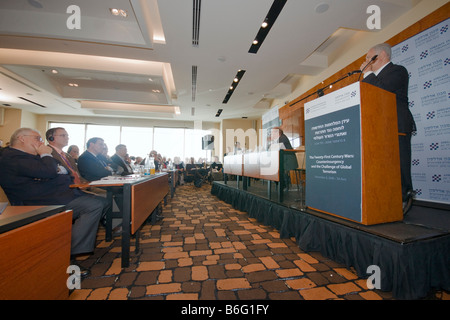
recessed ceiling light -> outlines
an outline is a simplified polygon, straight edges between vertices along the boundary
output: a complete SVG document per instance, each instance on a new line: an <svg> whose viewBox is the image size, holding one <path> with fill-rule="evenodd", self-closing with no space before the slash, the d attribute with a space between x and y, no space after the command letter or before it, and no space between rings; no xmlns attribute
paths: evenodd
<svg viewBox="0 0 450 320"><path fill-rule="evenodd" d="M264 21L261 26L262 28L266 28L268 25L269 24L265 21Z"/></svg>
<svg viewBox="0 0 450 320"><path fill-rule="evenodd" d="M54 74L57 74L58 72L58 70L54 69L53 69L50 71Z"/></svg>
<svg viewBox="0 0 450 320"><path fill-rule="evenodd" d="M252 42L254 46L255 45L258 44L258 40L254 39L256 40L252 40L254 41Z"/></svg>
<svg viewBox="0 0 450 320"><path fill-rule="evenodd" d="M110 8L110 10L111 14L116 16L119 15L119 9L114 8Z"/></svg>
<svg viewBox="0 0 450 320"><path fill-rule="evenodd" d="M72 87L78 87L78 84L76 83L69 83L68 85Z"/></svg>

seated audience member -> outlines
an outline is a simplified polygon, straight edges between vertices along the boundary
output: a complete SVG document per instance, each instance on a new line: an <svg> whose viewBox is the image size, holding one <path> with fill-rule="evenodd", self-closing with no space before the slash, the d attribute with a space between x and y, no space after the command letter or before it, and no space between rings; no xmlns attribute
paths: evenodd
<svg viewBox="0 0 450 320"><path fill-rule="evenodd" d="M127 161L127 149L126 145L120 144L115 147L116 152L111 158L112 162L123 169L122 175L126 175L133 174L133 171L130 165Z"/></svg>
<svg viewBox="0 0 450 320"><path fill-rule="evenodd" d="M220 172L222 171L222 167L223 167L219 160L220 159L216 156L214 156L214 161L211 165L211 169L216 172Z"/></svg>
<svg viewBox="0 0 450 320"><path fill-rule="evenodd" d="M90 139L89 139L86 146L87 150L79 157L78 162L78 168L80 173L82 177L89 181L95 181L107 176L112 175L113 170L100 156L104 150L104 140L101 138L95 137Z"/></svg>
<svg viewBox="0 0 450 320"><path fill-rule="evenodd" d="M98 154L98 158L105 163L106 163L107 167L108 167L112 170L112 174L121 175L123 171L123 168L114 163L111 158L108 154L108 147L105 143L103 149L103 150L99 156Z"/></svg>
<svg viewBox="0 0 450 320"><path fill-rule="evenodd" d="M49 145L52 149L52 153L53 158L57 160L59 166L59 170L62 170L64 174L70 174L73 179L73 183L76 184L86 183L87 181L80 176L77 165L75 161L69 154L64 152L62 149L68 145L69 136L66 130L61 127L49 129L46 133L46 139Z"/></svg>
<svg viewBox="0 0 450 320"><path fill-rule="evenodd" d="M95 137L88 140L87 145L87 149L79 158L78 165L79 171L83 178L89 181L95 181L114 174L114 169L106 162L110 161L105 155L105 150L108 151L105 147L104 140L101 138ZM123 193L120 187L113 190L113 195L118 207L120 211L122 211L123 205Z"/></svg>
<svg viewBox="0 0 450 320"><path fill-rule="evenodd" d="M44 144L38 131L28 128L20 128L14 132L11 138L11 146L3 151L0 161L0 184L12 205L65 205L67 210L73 210L73 217L71 245L71 255L90 253L94 251L98 226L104 207L104 203L102 199L93 195L86 194L76 188L70 188L72 181L72 176L58 171L58 163L51 155L53 149ZM81 276L87 276L88 272L84 270Z"/></svg>
<svg viewBox="0 0 450 320"><path fill-rule="evenodd" d="M174 167L178 172L179 173L178 175L179 179L178 182L180 185L184 185L184 174L185 168L184 164L181 160L180 157L174 157L174 164L173 162Z"/></svg>
<svg viewBox="0 0 450 320"><path fill-rule="evenodd" d="M67 155L68 153L77 163L79 155L79 150L78 146L74 145L70 145L67 151Z"/></svg>
<svg viewBox="0 0 450 320"><path fill-rule="evenodd" d="M134 165L141 165L141 164L143 160L143 158L139 156L138 155L135 159Z"/></svg>
<svg viewBox="0 0 450 320"><path fill-rule="evenodd" d="M157 163L156 170L161 170L165 168L164 165L163 158L161 154L159 153L158 153L155 158L155 163Z"/></svg>
<svg viewBox="0 0 450 320"><path fill-rule="evenodd" d="M161 169L160 160L158 156L158 155L157 151L153 150L149 153L149 157L144 159L140 164L141 165L145 165L146 161L148 161L149 158L154 158L154 160L155 170L157 171Z"/></svg>

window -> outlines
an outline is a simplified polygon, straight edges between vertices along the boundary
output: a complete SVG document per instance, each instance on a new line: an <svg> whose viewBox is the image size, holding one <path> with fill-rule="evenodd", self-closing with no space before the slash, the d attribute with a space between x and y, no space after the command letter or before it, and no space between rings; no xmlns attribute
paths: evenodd
<svg viewBox="0 0 450 320"><path fill-rule="evenodd" d="M66 151L70 145L77 145L80 151L80 155L86 148L86 143L85 130L86 126L84 124L64 123L57 123L54 122L50 123L49 128L61 127L65 129L69 135L69 145L63 149Z"/></svg>
<svg viewBox="0 0 450 320"><path fill-rule="evenodd" d="M116 126L94 125L88 124L86 130L86 141L94 137L99 137L103 139L108 148L108 154L112 156L115 152L115 148L120 142L120 126Z"/></svg>
<svg viewBox="0 0 450 320"><path fill-rule="evenodd" d="M183 159L184 151L184 128L154 128L154 149L160 154L168 160L169 158L173 161L174 157L180 157L180 159Z"/></svg>
<svg viewBox="0 0 450 320"><path fill-rule="evenodd" d="M211 134L211 131L204 130L200 130L186 129L185 134L185 151L186 149L185 157L189 158L193 156L196 162L200 158L207 159L207 161L211 161L211 150L203 150L202 145L202 140L205 135Z"/></svg>
<svg viewBox="0 0 450 320"><path fill-rule="evenodd" d="M133 127L122 127L121 138L121 144L125 144L127 146L128 154L131 156L146 158L152 149L153 145L153 128Z"/></svg>
<svg viewBox="0 0 450 320"><path fill-rule="evenodd" d="M84 152L86 148L86 143L90 138L95 137L103 138L108 148L108 153L111 157L115 152L115 147L119 144L126 144L129 156L139 156L143 158L147 157L151 150L155 150L167 159L174 159L177 155L183 162L187 158L193 157L196 161L201 158L211 161L212 150L202 150L202 138L212 132L208 130L200 130L177 128L128 127L86 124L62 123L52 122L49 125L50 128L59 127L65 128L69 135L69 145L77 145L80 150L80 154ZM67 151L67 146L63 151Z"/></svg>

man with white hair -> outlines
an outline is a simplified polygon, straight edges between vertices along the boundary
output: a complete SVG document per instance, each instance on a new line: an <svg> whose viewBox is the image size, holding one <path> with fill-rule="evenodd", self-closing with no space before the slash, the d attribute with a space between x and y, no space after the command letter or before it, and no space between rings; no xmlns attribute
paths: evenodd
<svg viewBox="0 0 450 320"><path fill-rule="evenodd" d="M21 128L12 133L10 146L4 149L0 158L0 184L12 205L65 205L67 210L73 210L73 217L71 247L71 256L89 253L94 251L98 226L104 207L104 202L92 195L88 195L75 188L70 188L72 181L71 175L58 173L58 163L51 155L53 149L45 145L38 131L28 128ZM83 270L81 276L83 277L89 274L88 270Z"/></svg>
<svg viewBox="0 0 450 320"><path fill-rule="evenodd" d="M414 194L411 175L411 140L412 134L416 129L414 119L409 109L408 97L409 77L408 71L402 66L391 63L391 45L384 43L372 47L367 53L365 62L361 66L361 70L364 70L364 82L371 84L395 94L396 98L399 139L400 162L403 208L405 215L411 207Z"/></svg>

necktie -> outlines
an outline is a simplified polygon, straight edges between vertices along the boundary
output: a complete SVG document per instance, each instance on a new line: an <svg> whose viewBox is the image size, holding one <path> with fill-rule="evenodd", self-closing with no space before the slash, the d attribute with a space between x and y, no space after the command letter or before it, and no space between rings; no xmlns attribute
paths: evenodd
<svg viewBox="0 0 450 320"><path fill-rule="evenodd" d="M73 177L74 177L74 183L77 184L81 184L81 182L80 178L78 174L72 167L69 160L67 158L63 152L61 153L60 154L61 158L62 158L67 165L67 166L71 172Z"/></svg>

